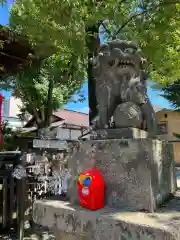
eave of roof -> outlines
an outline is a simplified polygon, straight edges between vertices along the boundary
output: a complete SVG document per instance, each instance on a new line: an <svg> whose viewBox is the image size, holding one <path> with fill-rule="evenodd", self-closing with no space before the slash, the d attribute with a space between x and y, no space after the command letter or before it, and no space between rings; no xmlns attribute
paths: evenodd
<svg viewBox="0 0 180 240"><path fill-rule="evenodd" d="M170 109L164 108L158 111L156 111L156 113L161 112L179 112L179 111L175 109Z"/></svg>
<svg viewBox="0 0 180 240"><path fill-rule="evenodd" d="M83 127L88 128L89 126L89 116L88 114L75 111L73 111L65 109L60 109L58 110L52 114L57 120L57 121L62 120L60 121L64 120L64 123L68 125L80 126ZM24 126L25 128L32 127L34 120L35 120L33 116Z"/></svg>
<svg viewBox="0 0 180 240"><path fill-rule="evenodd" d="M1 67L0 72L0 76L8 75L8 74L17 72L22 65L30 63L29 62L29 57L28 59L29 54L34 54L34 52L31 47L29 43L27 38L16 34L8 28L1 25L0 26L0 41L2 44L2 48L0 48L0 65Z"/></svg>

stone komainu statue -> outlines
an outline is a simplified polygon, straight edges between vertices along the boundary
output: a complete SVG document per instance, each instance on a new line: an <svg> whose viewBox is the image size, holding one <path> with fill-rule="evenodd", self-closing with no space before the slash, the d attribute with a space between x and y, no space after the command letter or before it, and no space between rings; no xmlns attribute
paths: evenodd
<svg viewBox="0 0 180 240"><path fill-rule="evenodd" d="M94 125L96 129L110 128L110 123L113 118L115 128L130 127L134 127L146 130L153 135L157 133L157 122L155 113L153 108L147 95L146 78L145 73L143 70L143 60L136 45L131 42L125 41L115 40L102 45L97 56L93 61L94 65L94 76L96 80L96 93L98 105L99 116L97 117Z"/></svg>

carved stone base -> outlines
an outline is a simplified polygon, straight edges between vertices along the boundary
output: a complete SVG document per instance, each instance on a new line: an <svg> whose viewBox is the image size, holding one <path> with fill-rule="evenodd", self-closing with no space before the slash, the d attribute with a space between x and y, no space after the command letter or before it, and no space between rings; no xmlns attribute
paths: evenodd
<svg viewBox="0 0 180 240"><path fill-rule="evenodd" d="M163 141L148 139L126 139L122 140L95 140L83 142L80 142L76 149L76 152L70 153L72 157L69 160L69 164L72 174L72 179L69 186L69 195L70 199L73 204L78 204L76 176L81 172L91 167L95 167L101 170L105 183L105 204L111 207L121 209L123 206L133 210L146 210L152 212L172 193L176 192L176 186L175 171L172 145Z"/></svg>
<svg viewBox="0 0 180 240"><path fill-rule="evenodd" d="M137 128L133 128L129 127L127 128L109 129L99 129L93 132L90 138L91 138L91 140L110 139L130 139L147 138L148 136L148 132L145 131Z"/></svg>

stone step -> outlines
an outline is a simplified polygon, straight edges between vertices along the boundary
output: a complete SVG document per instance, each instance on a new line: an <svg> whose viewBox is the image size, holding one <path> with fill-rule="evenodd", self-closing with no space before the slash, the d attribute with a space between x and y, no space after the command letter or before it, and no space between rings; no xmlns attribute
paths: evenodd
<svg viewBox="0 0 180 240"><path fill-rule="evenodd" d="M91 211L84 209L79 206L74 206L67 202L48 200L34 202L33 218L35 223L54 230L58 240L120 240L118 239L128 240L179 240L180 234L180 191L178 191L173 199L166 204L155 213L133 212L126 209L117 210L106 207L104 209L96 211Z"/></svg>

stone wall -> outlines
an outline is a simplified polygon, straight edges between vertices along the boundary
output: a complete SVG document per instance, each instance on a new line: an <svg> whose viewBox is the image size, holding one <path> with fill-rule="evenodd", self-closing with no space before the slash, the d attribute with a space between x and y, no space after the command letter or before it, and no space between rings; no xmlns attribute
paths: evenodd
<svg viewBox="0 0 180 240"><path fill-rule="evenodd" d="M69 156L69 165L72 175L72 180L70 181L69 192L69 197L72 203L78 203L77 190L77 185L76 181L78 174L91 167L95 167L101 170L105 183L105 203L111 207L119 208L126 207L136 210L143 210L154 211L159 203L160 205L166 197L176 191L176 185L174 161L172 144L163 141L148 139L136 139L122 140L95 140L84 142L77 142L72 146L72 150Z"/></svg>

